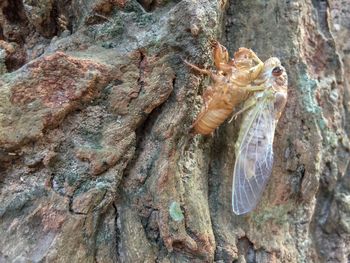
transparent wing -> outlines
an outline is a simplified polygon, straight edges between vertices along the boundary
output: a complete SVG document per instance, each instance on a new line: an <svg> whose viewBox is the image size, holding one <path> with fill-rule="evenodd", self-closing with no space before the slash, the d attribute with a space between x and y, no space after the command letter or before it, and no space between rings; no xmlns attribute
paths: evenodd
<svg viewBox="0 0 350 263"><path fill-rule="evenodd" d="M240 143L236 149L236 158L233 175L232 204L234 213L239 214L243 214L253 210L259 201L272 170L273 160L273 141L276 123L274 116L274 106L273 101L263 100L257 104L254 108L247 112L241 126L245 128L240 134Z"/></svg>

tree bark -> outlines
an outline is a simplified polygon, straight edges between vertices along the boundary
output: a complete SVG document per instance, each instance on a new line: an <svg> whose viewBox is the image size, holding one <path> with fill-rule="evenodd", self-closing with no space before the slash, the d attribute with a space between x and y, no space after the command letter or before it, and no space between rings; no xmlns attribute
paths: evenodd
<svg viewBox="0 0 350 263"><path fill-rule="evenodd" d="M346 0L310 1L249 0L243 1L227 0L179 1L153 0L52 0L48 1L3 0L0 6L0 262L280 262L350 262L350 170L349 166L350 98L350 7ZM213 67L211 43L215 38L225 45L231 54L240 47L252 48L263 61L272 56L279 57L287 71L289 80L287 105L275 133L273 172L258 207L252 212L243 216L233 215L231 207L231 191L235 143L241 119L222 125L213 136L191 135L190 128L202 104L200 96L208 85L208 79L190 70L184 63L184 59L202 67Z"/></svg>

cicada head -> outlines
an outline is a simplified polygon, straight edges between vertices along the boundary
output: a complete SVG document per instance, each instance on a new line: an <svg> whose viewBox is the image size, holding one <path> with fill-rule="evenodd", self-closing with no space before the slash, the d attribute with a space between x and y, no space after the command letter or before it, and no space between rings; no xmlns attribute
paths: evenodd
<svg viewBox="0 0 350 263"><path fill-rule="evenodd" d="M274 89L274 103L275 119L277 120L279 119L287 101L287 89L288 81L287 74L285 68L281 64L280 59L273 57L267 60L264 64L263 74L262 74L265 79L265 86Z"/></svg>
<svg viewBox="0 0 350 263"><path fill-rule="evenodd" d="M264 67L261 76L262 80L261 81L266 83L267 86L270 86L276 90L281 90L287 89L288 81L288 79L287 74L285 69L281 64L280 60L276 57L272 57L270 58L264 62Z"/></svg>

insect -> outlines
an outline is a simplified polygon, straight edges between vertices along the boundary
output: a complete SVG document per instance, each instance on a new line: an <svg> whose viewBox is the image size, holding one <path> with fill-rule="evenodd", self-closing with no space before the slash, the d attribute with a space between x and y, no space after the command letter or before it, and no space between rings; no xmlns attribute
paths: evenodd
<svg viewBox="0 0 350 263"><path fill-rule="evenodd" d="M203 106L196 120L192 125L196 133L206 135L210 134L231 115L235 107L238 104L248 98L249 94L254 91L258 91L262 89L262 87L257 85L253 86L250 85L259 75L264 65L263 63L252 50L245 48L240 48L234 55L234 59L230 59L226 48L216 41L213 44L214 47L213 52L214 64L216 68L216 72L205 69L201 69L196 66L185 61L185 63L197 71L203 74L209 75L212 81L212 85L207 88L203 95Z"/></svg>
<svg viewBox="0 0 350 263"><path fill-rule="evenodd" d="M260 76L255 82L260 85L262 82L265 87L262 91L256 92L245 101L242 111L240 112L244 112L241 126L238 138L235 147L236 160L234 165L232 195L232 205L234 213L240 215L251 211L257 204L267 183L272 171L273 159L273 142L276 125L287 101L287 75L285 70L278 58L271 58L264 62L264 67Z"/></svg>

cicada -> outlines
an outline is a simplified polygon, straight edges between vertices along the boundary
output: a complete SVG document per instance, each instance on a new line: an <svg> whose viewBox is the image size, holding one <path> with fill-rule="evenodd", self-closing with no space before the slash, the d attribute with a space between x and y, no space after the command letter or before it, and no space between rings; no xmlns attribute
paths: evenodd
<svg viewBox="0 0 350 263"><path fill-rule="evenodd" d="M207 88L203 95L203 106L193 126L195 132L200 134L207 135L211 133L230 116L236 106L248 98L249 94L253 91L261 90L261 87L250 85L259 75L264 65L263 63L252 50L245 48L241 48L234 54L234 58L230 59L226 48L216 41L215 40L214 45L213 55L216 72L204 69L201 69L196 66L185 61L187 65L204 74L209 75L212 81L212 85Z"/></svg>
<svg viewBox="0 0 350 263"><path fill-rule="evenodd" d="M264 85L264 90L253 93L246 101L241 112L244 112L241 126L235 148L235 153L236 157L233 175L232 202L233 212L238 215L247 213L254 209L261 197L264 189L271 174L273 162L273 144L276 125L286 104L287 98L287 74L279 59L274 57L269 59L264 63L264 67L260 77L254 82L258 85Z"/></svg>

